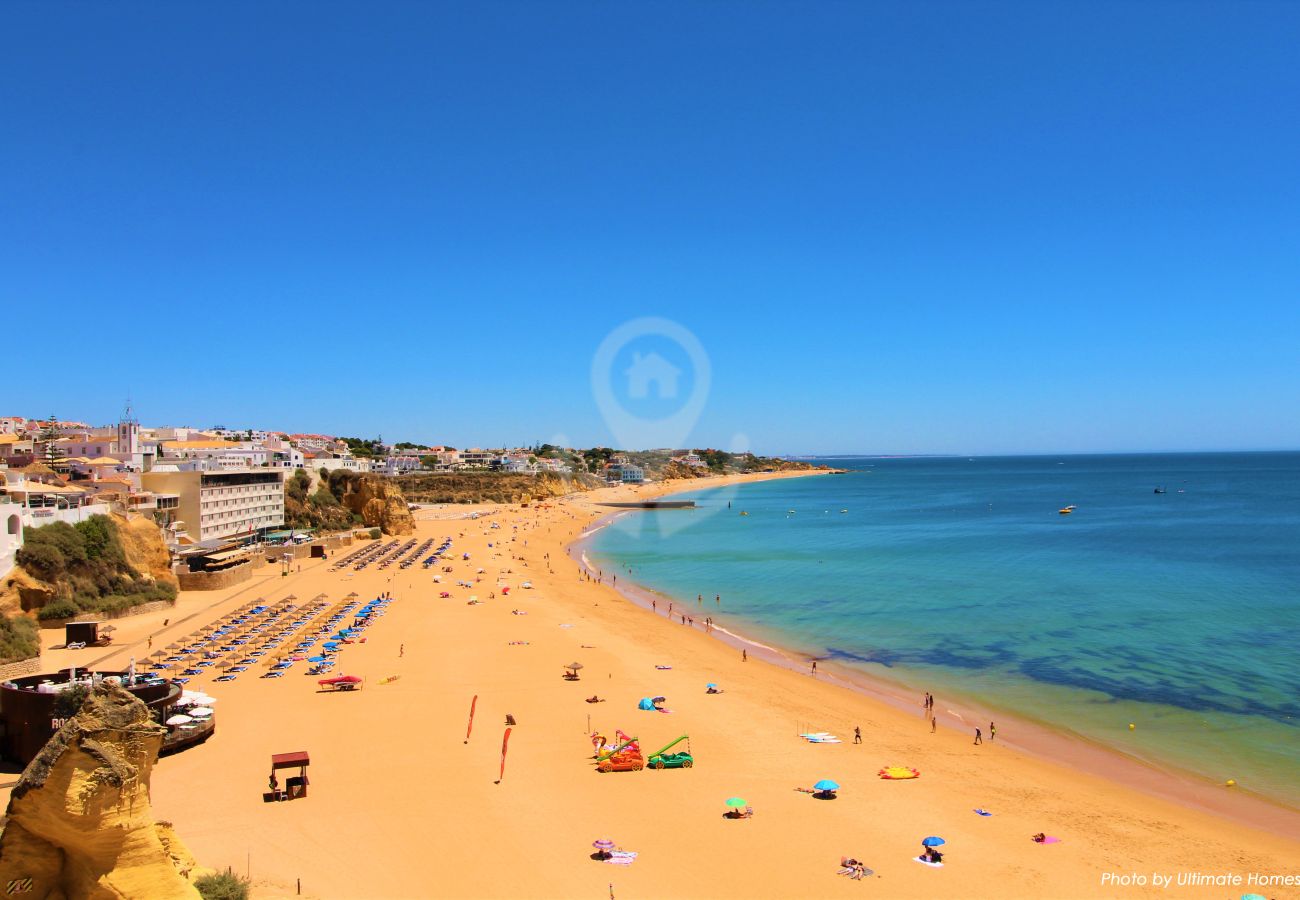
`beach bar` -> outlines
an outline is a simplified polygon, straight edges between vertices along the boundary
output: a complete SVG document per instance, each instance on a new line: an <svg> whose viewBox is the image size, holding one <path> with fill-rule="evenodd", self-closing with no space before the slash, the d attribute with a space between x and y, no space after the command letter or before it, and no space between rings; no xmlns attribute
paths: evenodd
<svg viewBox="0 0 1300 900"><path fill-rule="evenodd" d="M310 763L308 751L297 751L292 753L272 754L272 776L277 770L298 768L299 775L287 778L285 784L285 798L290 800L307 797L308 778L305 770Z"/></svg>
<svg viewBox="0 0 1300 900"><path fill-rule="evenodd" d="M112 679L147 705L157 720L181 695L180 686L163 679L137 679L125 671L91 671L79 670L12 678L0 685L0 757L24 765L31 761L64 723L69 712L58 701L65 692L77 687L90 688L103 680Z"/></svg>
<svg viewBox="0 0 1300 900"><path fill-rule="evenodd" d="M101 623L96 621L65 622L65 646L80 644L86 647L109 643L112 639L106 634L101 634Z"/></svg>

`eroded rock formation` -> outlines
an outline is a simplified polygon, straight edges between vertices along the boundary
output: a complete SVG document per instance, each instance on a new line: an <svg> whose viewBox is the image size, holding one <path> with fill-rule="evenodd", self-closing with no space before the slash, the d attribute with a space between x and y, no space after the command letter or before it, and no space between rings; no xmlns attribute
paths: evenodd
<svg viewBox="0 0 1300 900"><path fill-rule="evenodd" d="M149 780L166 730L152 721L144 704L119 687L106 684L94 689L78 714L60 729L23 773L12 793L0 842L0 885L30 880L31 888L22 895L43 900L142 898L198 898L198 893L187 879L194 868L194 859L169 827L153 821L149 796Z"/></svg>
<svg viewBox="0 0 1300 900"><path fill-rule="evenodd" d="M127 561L143 578L169 584L178 588L178 580L171 567L171 558L161 529L150 519L137 515L129 517L113 514L113 519L118 528L119 535Z"/></svg>
<svg viewBox="0 0 1300 900"><path fill-rule="evenodd" d="M386 535L404 535L414 531L414 520L410 513L406 499L399 488L384 478L363 475L350 484L341 501L349 510L362 516L365 525L380 528Z"/></svg>

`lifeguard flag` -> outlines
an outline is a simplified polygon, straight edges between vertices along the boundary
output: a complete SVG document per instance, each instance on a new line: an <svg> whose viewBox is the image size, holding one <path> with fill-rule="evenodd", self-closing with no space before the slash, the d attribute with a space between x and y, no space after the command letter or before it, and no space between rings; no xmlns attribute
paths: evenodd
<svg viewBox="0 0 1300 900"><path fill-rule="evenodd" d="M471 708L469 713L469 717L466 738L464 742L467 744L471 734L477 699L477 695L474 695L471 704Z"/></svg>
<svg viewBox="0 0 1300 900"><path fill-rule="evenodd" d="M511 732L511 728L507 727L504 732L501 756L500 772L497 784L503 779L508 743Z"/></svg>

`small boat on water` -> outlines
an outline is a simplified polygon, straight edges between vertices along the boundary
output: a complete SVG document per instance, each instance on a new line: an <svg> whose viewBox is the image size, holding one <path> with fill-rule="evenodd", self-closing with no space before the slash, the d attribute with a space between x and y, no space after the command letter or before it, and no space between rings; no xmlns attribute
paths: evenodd
<svg viewBox="0 0 1300 900"><path fill-rule="evenodd" d="M1069 515L1076 509L1076 505L1069 505L1058 510L1058 513L1062 515Z"/></svg>
<svg viewBox="0 0 1300 900"><path fill-rule="evenodd" d="M1154 487L1154 494L1165 494L1167 490L1163 487Z"/></svg>

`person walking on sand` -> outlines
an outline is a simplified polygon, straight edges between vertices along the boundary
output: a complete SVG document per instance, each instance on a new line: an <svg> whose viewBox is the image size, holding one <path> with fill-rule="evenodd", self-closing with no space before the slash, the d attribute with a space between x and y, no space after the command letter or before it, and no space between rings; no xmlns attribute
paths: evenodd
<svg viewBox="0 0 1300 900"><path fill-rule="evenodd" d="M995 724L991 720L989 727L989 736L990 742L995 741L996 735L996 728Z"/></svg>
<svg viewBox="0 0 1300 900"><path fill-rule="evenodd" d="M937 728L937 719L931 715L931 734L935 733Z"/></svg>
<svg viewBox="0 0 1300 900"><path fill-rule="evenodd" d="M811 664L811 673L814 677L817 673L817 663L814 659Z"/></svg>
<svg viewBox="0 0 1300 900"><path fill-rule="evenodd" d="M982 744L982 733L980 728L976 727L975 731L975 735L974 744L978 745Z"/></svg>
<svg viewBox="0 0 1300 900"><path fill-rule="evenodd" d="M747 662L747 648L742 648L742 662Z"/></svg>
<svg viewBox="0 0 1300 900"><path fill-rule="evenodd" d="M399 658L404 657L404 643L402 643L399 647Z"/></svg>
<svg viewBox="0 0 1300 900"><path fill-rule="evenodd" d="M861 731L859 726L855 726L854 733L854 744L861 744L862 740Z"/></svg>

